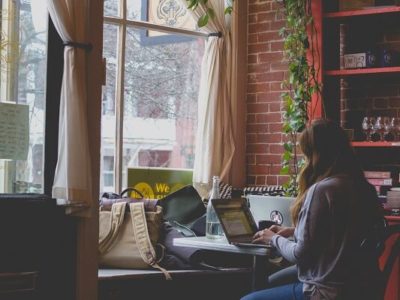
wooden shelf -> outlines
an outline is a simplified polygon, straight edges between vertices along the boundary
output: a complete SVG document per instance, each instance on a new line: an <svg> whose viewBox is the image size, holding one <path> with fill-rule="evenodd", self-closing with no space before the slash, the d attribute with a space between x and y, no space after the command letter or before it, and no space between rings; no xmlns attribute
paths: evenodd
<svg viewBox="0 0 400 300"><path fill-rule="evenodd" d="M396 66L394 67L370 68L352 69L328 70L323 73L328 76L352 76L359 75L380 74L389 74L400 73L400 66Z"/></svg>
<svg viewBox="0 0 400 300"><path fill-rule="evenodd" d="M352 146L355 147L400 147L400 142L377 142L359 141L354 141L356 142L352 142Z"/></svg>
<svg viewBox="0 0 400 300"><path fill-rule="evenodd" d="M359 16L368 16L385 14L392 13L399 13L400 11L400 6L386 6L384 7L375 7L367 8L360 10L341 11L337 12L326 13L324 14L324 18L329 19L339 19L352 17Z"/></svg>

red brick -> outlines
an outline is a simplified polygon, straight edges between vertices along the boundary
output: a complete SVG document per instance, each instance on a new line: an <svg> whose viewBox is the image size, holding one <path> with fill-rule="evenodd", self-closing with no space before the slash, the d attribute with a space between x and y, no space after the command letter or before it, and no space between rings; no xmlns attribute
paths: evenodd
<svg viewBox="0 0 400 300"><path fill-rule="evenodd" d="M269 149L270 153L279 154L283 154L284 149L283 146L283 145L272 144L274 145L270 145Z"/></svg>
<svg viewBox="0 0 400 300"><path fill-rule="evenodd" d="M247 127L247 131L245 132L252 133L263 133L268 132L268 124L248 124Z"/></svg>
<svg viewBox="0 0 400 300"><path fill-rule="evenodd" d="M248 54L254 54L268 52L270 49L270 44L268 43L260 43L258 44L252 44L248 46Z"/></svg>
<svg viewBox="0 0 400 300"><path fill-rule="evenodd" d="M270 69L270 63L260 63L256 64L249 64L248 69L248 73L261 73L268 72Z"/></svg>
<svg viewBox="0 0 400 300"><path fill-rule="evenodd" d="M246 133L246 142L249 143L256 143L257 141L257 134L254 134Z"/></svg>
<svg viewBox="0 0 400 300"><path fill-rule="evenodd" d="M281 112L282 108L282 106L281 102L276 102L278 103L270 103L268 104L269 110L269 112Z"/></svg>
<svg viewBox="0 0 400 300"><path fill-rule="evenodd" d="M249 34L248 37L248 44L253 44L258 42L258 35L256 34Z"/></svg>
<svg viewBox="0 0 400 300"><path fill-rule="evenodd" d="M247 124L251 124L256 123L256 119L255 116L257 115L253 114L247 114Z"/></svg>
<svg viewBox="0 0 400 300"><path fill-rule="evenodd" d="M268 93L257 93L257 103L271 102L275 102L279 101L280 103L281 99L281 92L270 92Z"/></svg>
<svg viewBox="0 0 400 300"><path fill-rule="evenodd" d="M260 155L256 155L256 164L279 164L281 161L281 157L280 155L262 154Z"/></svg>
<svg viewBox="0 0 400 300"><path fill-rule="evenodd" d="M261 63L266 62L274 62L281 61L283 60L283 56L282 52L271 52L269 53L263 53L259 54L259 60Z"/></svg>
<svg viewBox="0 0 400 300"><path fill-rule="evenodd" d="M247 175L246 180L247 185L254 185L256 181L256 176L248 176Z"/></svg>
<svg viewBox="0 0 400 300"><path fill-rule="evenodd" d="M288 65L287 61L281 61L279 62L271 62L270 67L272 72L273 71L287 71L288 69Z"/></svg>
<svg viewBox="0 0 400 300"><path fill-rule="evenodd" d="M278 31L270 31L268 32L263 32L258 34L258 41L261 42L282 41L283 40L282 36L281 38Z"/></svg>
<svg viewBox="0 0 400 300"><path fill-rule="evenodd" d="M248 165L248 169L247 167L248 173L249 175L260 174L268 174L268 171L269 167L264 165L265 166L253 165Z"/></svg>
<svg viewBox="0 0 400 300"><path fill-rule="evenodd" d="M289 177L290 176L282 175L280 176L278 176L278 185L282 185L286 183L288 181Z"/></svg>
<svg viewBox="0 0 400 300"><path fill-rule="evenodd" d="M277 20L273 22L271 22L271 30L279 30L284 27L285 27L286 23L286 21L285 20ZM279 17L277 18L279 19Z"/></svg>
<svg viewBox="0 0 400 300"><path fill-rule="evenodd" d="M280 143L282 140L282 134L278 133L274 133L272 134L269 133L265 134L257 134L257 142L260 143Z"/></svg>
<svg viewBox="0 0 400 300"><path fill-rule="evenodd" d="M270 11L271 9L271 3L263 3L261 4L250 4L248 10L249 13L256 13L264 11Z"/></svg>
<svg viewBox="0 0 400 300"><path fill-rule="evenodd" d="M257 103L253 104L253 103L247 105L247 112L249 113L253 113L268 112L268 105L266 104L260 103L262 104Z"/></svg>
<svg viewBox="0 0 400 300"><path fill-rule="evenodd" d="M275 133L277 132L282 133L282 129L283 125L282 123L270 123L269 125L269 129L268 129L270 133Z"/></svg>
<svg viewBox="0 0 400 300"><path fill-rule="evenodd" d="M270 43L270 50L274 52L274 51L278 51L283 52L284 42L282 41L275 41Z"/></svg>
<svg viewBox="0 0 400 300"><path fill-rule="evenodd" d="M267 117L269 122L281 122L282 120L282 116L281 112L273 112L275 113L269 112L271 113L268 113Z"/></svg>
<svg viewBox="0 0 400 300"><path fill-rule="evenodd" d="M267 176L267 185L277 185L278 182L277 177L278 176Z"/></svg>
<svg viewBox="0 0 400 300"><path fill-rule="evenodd" d="M257 98L256 99L257 95L258 94L247 94L247 102L250 103L255 103Z"/></svg>
<svg viewBox="0 0 400 300"><path fill-rule="evenodd" d="M262 12L257 14L257 21L260 22L269 21L273 21L275 20L276 12L274 11L271 11L267 12Z"/></svg>
<svg viewBox="0 0 400 300"><path fill-rule="evenodd" d="M252 83L252 84L248 84L247 89L248 92L253 93L264 92L268 92L270 88L268 83Z"/></svg>
<svg viewBox="0 0 400 300"><path fill-rule="evenodd" d="M256 185L260 186L264 186L266 183L266 177L264 176L257 176L256 179Z"/></svg>
<svg viewBox="0 0 400 300"><path fill-rule="evenodd" d="M258 56L256 55L248 55L248 63L250 64L259 62L258 61Z"/></svg>
<svg viewBox="0 0 400 300"><path fill-rule="evenodd" d="M256 164L255 163L255 155L251 154L247 154L246 158L247 164L252 165Z"/></svg>
<svg viewBox="0 0 400 300"><path fill-rule="evenodd" d="M246 147L246 152L249 153L268 153L269 151L269 147L271 147L267 144L247 144Z"/></svg>
<svg viewBox="0 0 400 300"><path fill-rule="evenodd" d="M257 19L258 15L259 14L250 14L248 18L248 24L252 24L257 23L258 17Z"/></svg>
<svg viewBox="0 0 400 300"><path fill-rule="evenodd" d="M282 76L282 80L278 80L278 82L273 82L270 84L271 90L272 91L281 91L282 93L283 89L282 87L283 75L285 73L281 72L274 72L276 73L280 73Z"/></svg>
<svg viewBox="0 0 400 300"><path fill-rule="evenodd" d="M263 22L265 23L250 24L248 25L250 34L251 33L264 33L269 31L271 26L270 22ZM265 39L262 41L266 41Z"/></svg>

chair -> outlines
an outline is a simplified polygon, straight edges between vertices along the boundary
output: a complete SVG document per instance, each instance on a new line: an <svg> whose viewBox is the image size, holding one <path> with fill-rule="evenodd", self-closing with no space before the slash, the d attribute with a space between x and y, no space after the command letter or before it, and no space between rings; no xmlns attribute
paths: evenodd
<svg viewBox="0 0 400 300"><path fill-rule="evenodd" d="M380 231L370 235L370 236L363 240L361 244L361 248L371 251L371 250L380 258L380 262L384 261L383 262L383 266L381 263L381 278L379 294L380 298L378 299L384 299L385 294L393 267L396 261L400 255L400 224L394 225L387 225L385 222L385 225ZM385 261L383 255L387 241L395 235L398 235L394 242L392 247L388 253L387 257Z"/></svg>
<svg viewBox="0 0 400 300"><path fill-rule="evenodd" d="M384 263L382 270L382 289L381 291L382 299L384 299L385 294L393 267L397 259L400 259L400 224L395 225L391 225L385 228L383 238L383 242L387 242L389 239L395 235L398 235L394 242L392 247L387 258Z"/></svg>

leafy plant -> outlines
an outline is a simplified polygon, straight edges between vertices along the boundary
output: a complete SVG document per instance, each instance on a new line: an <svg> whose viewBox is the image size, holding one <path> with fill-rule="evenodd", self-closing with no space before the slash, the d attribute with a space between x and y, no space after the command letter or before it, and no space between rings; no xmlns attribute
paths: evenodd
<svg viewBox="0 0 400 300"><path fill-rule="evenodd" d="M207 5L208 1L209 0L186 0L188 3L188 9L190 9L194 10L197 8L199 4L203 4L206 8L206 10L205 14L200 17L197 23L197 24L200 28L205 26L208 22L210 18L212 18L211 19L215 17L215 12L212 8ZM235 0L227 0L227 4L225 8L225 14L231 14L233 10L233 1Z"/></svg>
<svg viewBox="0 0 400 300"><path fill-rule="evenodd" d="M321 86L317 79L319 70L315 70L315 57L319 55L318 50L312 42L315 29L311 12L311 0L284 0L284 11L286 19L286 25L280 30L280 34L284 39L284 52L288 62L288 78L282 83L286 91L281 94L285 106L284 114L283 131L287 138L284 144L284 151L282 159L282 165L281 174L290 176L288 180L284 185L287 195L292 196L296 196L298 191L298 175L304 163L304 159L299 157L298 148L298 133L302 131L309 120L310 106L313 94L317 93L319 98ZM311 59L311 63L307 58L307 54Z"/></svg>

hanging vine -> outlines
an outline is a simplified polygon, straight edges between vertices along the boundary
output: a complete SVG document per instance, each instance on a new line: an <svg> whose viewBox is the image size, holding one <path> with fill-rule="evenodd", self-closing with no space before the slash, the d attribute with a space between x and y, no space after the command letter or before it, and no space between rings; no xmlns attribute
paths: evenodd
<svg viewBox="0 0 400 300"><path fill-rule="evenodd" d="M188 2L188 7L186 8L194 10L200 5L198 4L202 4L204 5L206 9L205 14L201 15L197 23L198 27L204 27L208 22L210 18L214 18L215 14L214 10L210 7L207 4L208 0L186 0L187 4ZM233 1L235 0L227 0L226 3L225 10L225 14L231 14L233 10Z"/></svg>
<svg viewBox="0 0 400 300"><path fill-rule="evenodd" d="M321 86L317 79L319 71L315 67L315 58L319 57L318 46L311 42L316 31L311 13L311 0L284 0L284 12L286 19L285 27L281 28L280 34L284 39L284 52L288 62L288 78L283 82L283 86L286 91L281 95L284 103L283 127L283 131L287 138L284 144L284 153L283 153L281 174L290 176L288 180L284 185L287 195L296 196L298 189L298 175L304 162L298 152L298 133L302 131L306 125L309 119L309 112L312 95L316 93L319 97ZM307 60L308 53L311 61Z"/></svg>

